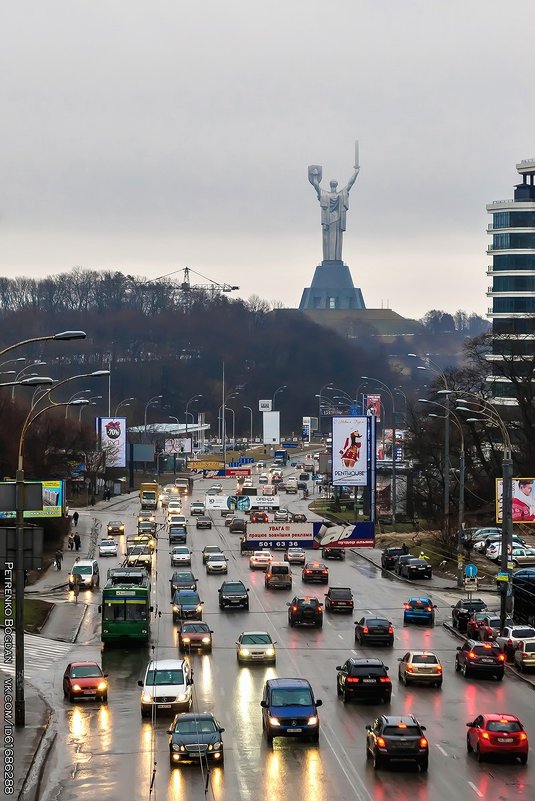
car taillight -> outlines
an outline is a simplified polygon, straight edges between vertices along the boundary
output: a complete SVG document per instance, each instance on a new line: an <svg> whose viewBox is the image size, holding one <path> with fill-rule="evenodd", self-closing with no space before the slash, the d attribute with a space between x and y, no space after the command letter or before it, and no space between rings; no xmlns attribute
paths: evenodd
<svg viewBox="0 0 535 801"><path fill-rule="evenodd" d="M389 677L380 677L380 683L387 684L391 683L391 681Z"/></svg>
<svg viewBox="0 0 535 801"><path fill-rule="evenodd" d="M411 664L407 664L406 668L407 672L413 672L414 670L413 665Z"/></svg>
<svg viewBox="0 0 535 801"><path fill-rule="evenodd" d="M483 739L489 740L490 738L490 737L488 733L489 732L483 731L481 733L482 740Z"/></svg>
<svg viewBox="0 0 535 801"><path fill-rule="evenodd" d="M295 605L291 607L291 611L295 611L293 612L297 611L297 605L296 607Z"/></svg>
<svg viewBox="0 0 535 801"><path fill-rule="evenodd" d="M499 661L505 661L505 654L501 653L498 656Z"/></svg>
<svg viewBox="0 0 535 801"><path fill-rule="evenodd" d="M378 738L377 736L377 745L382 748L386 748L386 744L384 738L379 736Z"/></svg>
<svg viewBox="0 0 535 801"><path fill-rule="evenodd" d="M428 606L427 608L426 606L426 611L432 612L430 611L432 611L432 607Z"/></svg>
<svg viewBox="0 0 535 801"><path fill-rule="evenodd" d="M318 605L317 610L317 611L321 612L323 611L323 607L322 605Z"/></svg>
<svg viewBox="0 0 535 801"><path fill-rule="evenodd" d="M522 657L529 657L530 654L528 652L524 652L524 650L521 654Z"/></svg>
<svg viewBox="0 0 535 801"><path fill-rule="evenodd" d="M367 634L369 631L368 627L366 626L365 625L362 629L362 633Z"/></svg>
<svg viewBox="0 0 535 801"><path fill-rule="evenodd" d="M309 570L305 570L304 572L305 574L309 574L313 571Z"/></svg>
<svg viewBox="0 0 535 801"><path fill-rule="evenodd" d="M509 646L512 646L513 644L512 638L511 640L510 638L507 642L508 647Z"/></svg>
<svg viewBox="0 0 535 801"><path fill-rule="evenodd" d="M404 609L408 610L412 609L411 608L410 604L406 603L404 605Z"/></svg>
<svg viewBox="0 0 535 801"><path fill-rule="evenodd" d="M357 683L361 680L358 678L353 677L349 677L346 679L346 683Z"/></svg>
<svg viewBox="0 0 535 801"><path fill-rule="evenodd" d="M470 651L467 655L468 658L470 659L474 659L476 658L476 654L472 651Z"/></svg>
<svg viewBox="0 0 535 801"><path fill-rule="evenodd" d="M437 665L436 668L437 672L442 672L442 667L441 665Z"/></svg>
<svg viewBox="0 0 535 801"><path fill-rule="evenodd" d="M328 575L328 570L322 570L321 572L323 573L321 574Z"/></svg>
<svg viewBox="0 0 535 801"><path fill-rule="evenodd" d="M388 631L389 634L393 634L393 627L391 626L389 626Z"/></svg>
<svg viewBox="0 0 535 801"><path fill-rule="evenodd" d="M428 742L426 738L425 737L421 737L420 740L420 748L425 748L428 746Z"/></svg>
<svg viewBox="0 0 535 801"><path fill-rule="evenodd" d="M519 739L522 741L526 741L527 740L527 736L525 732L521 732L520 735Z"/></svg>

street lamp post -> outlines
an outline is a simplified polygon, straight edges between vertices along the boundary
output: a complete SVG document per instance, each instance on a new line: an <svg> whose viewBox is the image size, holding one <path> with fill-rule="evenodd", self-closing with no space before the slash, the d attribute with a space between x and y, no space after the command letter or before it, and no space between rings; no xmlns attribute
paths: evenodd
<svg viewBox="0 0 535 801"><path fill-rule="evenodd" d="M75 393L70 397L66 403L65 415L65 419L69 418L68 417L68 411L70 403L79 396L85 394L91 393L91 389L87 388L88 389L81 390Z"/></svg>
<svg viewBox="0 0 535 801"><path fill-rule="evenodd" d="M283 385L279 387L275 390L275 391L272 398L272 411L274 411L275 401L275 399L276 395L284 391L287 387L287 385Z"/></svg>
<svg viewBox="0 0 535 801"><path fill-rule="evenodd" d="M322 400L323 390L334 387L334 383L332 380L331 382L324 384L320 389L318 397L318 426L321 432L321 416Z"/></svg>
<svg viewBox="0 0 535 801"><path fill-rule="evenodd" d="M190 398L186 403L185 410L186 423L185 430L185 438L187 442L188 436L188 413L189 415L188 409L190 403L198 401L199 398L203 397L202 394L196 394ZM192 417L194 420L193 414Z"/></svg>
<svg viewBox="0 0 535 801"><path fill-rule="evenodd" d="M233 430L232 447L234 451L236 446L235 441L235 411L231 408L227 406L226 410L232 413L233 417Z"/></svg>
<svg viewBox="0 0 535 801"><path fill-rule="evenodd" d="M118 413L119 408L123 406L128 406L130 405L129 401L134 401L135 399L134 397L130 397L124 399L119 402L115 408L114 415L116 416Z"/></svg>
<svg viewBox="0 0 535 801"><path fill-rule="evenodd" d="M145 406L144 413L144 439L146 443L147 437L147 416L148 408L152 405L157 405L158 401L164 396L159 395L158 396L154 396L148 400Z"/></svg>
<svg viewBox="0 0 535 801"><path fill-rule="evenodd" d="M393 394L389 387L383 382L375 378L367 376L361 376L362 380L371 381L378 384L384 388L390 397L392 405L392 525L394 532L396 529L397 487L396 462L396 416L395 399Z"/></svg>
<svg viewBox="0 0 535 801"><path fill-rule="evenodd" d="M46 365L46 362L42 361L36 361L22 368L16 375L15 381L17 381L23 376L26 371L34 368L40 366ZM11 398L11 402L14 403L15 401L15 384L12 389ZM31 373L26 377L38 375L35 373Z"/></svg>
<svg viewBox="0 0 535 801"><path fill-rule="evenodd" d="M253 411L252 407L244 405L243 408L248 410L250 413L250 438L249 443L250 441L249 447L252 447L253 437Z"/></svg>

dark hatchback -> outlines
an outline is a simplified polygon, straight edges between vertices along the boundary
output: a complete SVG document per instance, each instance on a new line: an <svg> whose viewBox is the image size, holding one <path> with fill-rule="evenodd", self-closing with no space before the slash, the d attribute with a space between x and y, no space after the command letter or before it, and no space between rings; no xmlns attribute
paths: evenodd
<svg viewBox="0 0 535 801"><path fill-rule="evenodd" d="M169 735L170 764L172 768L181 763L190 762L201 764L204 759L213 763L222 765L224 761L223 741L220 735L225 731L211 713L183 713L177 715L172 725L167 731Z"/></svg>
<svg viewBox="0 0 535 801"><path fill-rule="evenodd" d="M496 643L484 643L474 640L467 640L464 645L457 648L457 653L455 659L455 669L457 672L461 671L465 678L469 677L475 673L480 673L494 676L499 681L503 680L505 669L505 655Z"/></svg>
<svg viewBox="0 0 535 801"><path fill-rule="evenodd" d="M325 608L327 611L352 612L354 608L353 594L350 588L342 587L330 587L325 595Z"/></svg>
<svg viewBox="0 0 535 801"><path fill-rule="evenodd" d="M381 555L381 568L386 569L392 570L394 568L398 558L406 553L404 549L400 547L391 547L384 550Z"/></svg>
<svg viewBox="0 0 535 801"><path fill-rule="evenodd" d="M326 547L322 549L322 558L327 559L336 559L345 560L345 549L337 547Z"/></svg>
<svg viewBox="0 0 535 801"><path fill-rule="evenodd" d="M375 721L373 725L366 726L367 732L367 758L371 758L375 769L378 770L393 761L414 762L419 766L422 772L428 772L429 748L427 739L424 735L425 727L420 724L412 714L405 716L382 716Z"/></svg>
<svg viewBox="0 0 535 801"><path fill-rule="evenodd" d="M375 700L387 703L391 701L392 685L388 672L388 667L379 659L366 659L350 658L342 665L337 666L337 693L345 703L352 698L364 700Z"/></svg>
<svg viewBox="0 0 535 801"><path fill-rule="evenodd" d="M457 628L461 633L466 632L468 620L474 612L480 612L487 611L487 605L480 599L463 600L461 599L452 608L452 624L453 628Z"/></svg>
<svg viewBox="0 0 535 801"><path fill-rule="evenodd" d="M314 597L299 597L295 596L288 604L288 623L290 627L297 625L312 625L321 628L323 623L323 607L318 598Z"/></svg>
<svg viewBox="0 0 535 801"><path fill-rule="evenodd" d="M197 580L189 569L184 571L175 571L170 580L170 587L171 601L173 601L176 591L182 589L193 590L197 590Z"/></svg>
<svg viewBox="0 0 535 801"><path fill-rule="evenodd" d="M179 590L174 594L172 611L173 615L173 622L177 622L181 620L202 620L202 615L203 603L196 591L186 590Z"/></svg>
<svg viewBox="0 0 535 801"><path fill-rule="evenodd" d="M219 609L232 608L240 608L249 609L249 591L241 581L224 581L218 591L219 597Z"/></svg>
<svg viewBox="0 0 535 801"><path fill-rule="evenodd" d="M307 562L304 566L302 572L302 581L305 583L316 582L328 584L329 574L327 566L320 562Z"/></svg>
<svg viewBox="0 0 535 801"><path fill-rule="evenodd" d="M394 571L397 575L401 575L401 571L402 565L411 560L417 559L418 557L412 554L403 554L398 556L395 562L394 567Z"/></svg>
<svg viewBox="0 0 535 801"><path fill-rule="evenodd" d="M355 622L355 639L361 646L369 643L393 646L394 642L394 632L392 624L389 620L372 616L362 618Z"/></svg>
<svg viewBox="0 0 535 801"><path fill-rule="evenodd" d="M187 540L187 530L184 525L170 525L168 530L169 544L185 544Z"/></svg>
<svg viewBox="0 0 535 801"><path fill-rule="evenodd" d="M432 565L424 559L414 558L403 563L400 570L400 576L410 579L426 578L431 580L432 576Z"/></svg>

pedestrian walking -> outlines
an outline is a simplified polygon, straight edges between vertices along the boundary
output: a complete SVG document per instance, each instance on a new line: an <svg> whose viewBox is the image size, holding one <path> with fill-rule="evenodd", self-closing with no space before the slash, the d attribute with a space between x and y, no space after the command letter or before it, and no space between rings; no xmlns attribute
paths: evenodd
<svg viewBox="0 0 535 801"><path fill-rule="evenodd" d="M79 552L81 545L81 539L77 531L74 536L74 540L75 550Z"/></svg>
<svg viewBox="0 0 535 801"><path fill-rule="evenodd" d="M72 551L74 547L74 532L70 531L68 537L68 549Z"/></svg>
<svg viewBox="0 0 535 801"><path fill-rule="evenodd" d="M76 511L75 511L72 517L73 521L75 527L77 527L78 522L79 518L79 513Z"/></svg>
<svg viewBox="0 0 535 801"><path fill-rule="evenodd" d="M95 497L96 496L92 495L90 501L90 505L93 506L95 505L96 501Z"/></svg>
<svg viewBox="0 0 535 801"><path fill-rule="evenodd" d="M62 563L63 559L63 552L59 549L58 549L55 554L55 563L57 570L61 570Z"/></svg>

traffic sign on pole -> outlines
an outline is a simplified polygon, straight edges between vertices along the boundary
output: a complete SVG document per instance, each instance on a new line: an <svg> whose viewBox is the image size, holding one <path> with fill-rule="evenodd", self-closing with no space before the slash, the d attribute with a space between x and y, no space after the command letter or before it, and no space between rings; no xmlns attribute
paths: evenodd
<svg viewBox="0 0 535 801"><path fill-rule="evenodd" d="M477 566L475 564L469 563L465 566L465 576L468 578L474 578L477 576L478 570Z"/></svg>

